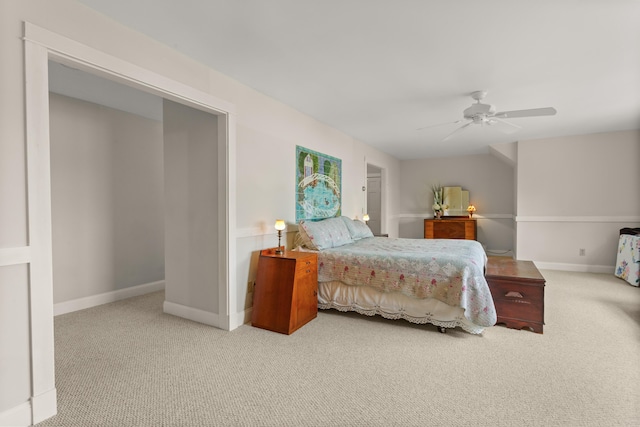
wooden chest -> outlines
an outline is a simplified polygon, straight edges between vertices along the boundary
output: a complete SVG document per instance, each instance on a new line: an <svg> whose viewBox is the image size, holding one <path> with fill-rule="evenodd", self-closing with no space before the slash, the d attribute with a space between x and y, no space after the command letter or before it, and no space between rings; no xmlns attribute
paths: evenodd
<svg viewBox="0 0 640 427"><path fill-rule="evenodd" d="M317 277L317 257L316 253L287 251L280 255L275 253L275 248L261 251L255 283L252 316L252 325L261 328L285 334L290 334L317 317Z"/></svg>
<svg viewBox="0 0 640 427"><path fill-rule="evenodd" d="M516 329L529 328L537 333L543 333L544 317L544 294L545 280L532 261L520 261L502 257L489 257L486 274L486 278L492 294L497 313L497 323Z"/></svg>
<svg viewBox="0 0 640 427"><path fill-rule="evenodd" d="M463 218L454 217L456 218L434 219L424 219L424 239L457 239L476 240L477 236L477 223L475 219Z"/></svg>

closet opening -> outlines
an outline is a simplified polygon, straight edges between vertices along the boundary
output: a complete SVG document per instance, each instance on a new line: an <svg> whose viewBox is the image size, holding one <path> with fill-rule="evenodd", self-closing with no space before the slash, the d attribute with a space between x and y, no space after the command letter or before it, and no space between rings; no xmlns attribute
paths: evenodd
<svg viewBox="0 0 640 427"><path fill-rule="evenodd" d="M192 282L180 283L181 289L171 284L170 276L184 277L183 272L196 267L175 257L165 264L165 294L163 311L227 330L236 329L244 321L229 308L236 307L237 292L235 288L235 225L235 106L196 89L28 22L24 22L25 118L29 247L25 252L29 266L29 286L28 290L30 335L31 399L30 406L32 422L36 423L54 415L57 410L53 326L54 313L52 219L49 65L53 62L159 97L164 105L170 102L207 114L209 126L196 126L192 133L187 122L183 128L172 126L176 141L189 141L187 147L177 151L175 160L163 162L164 180L171 169L178 178L171 185L182 185L198 194L204 181L210 179L215 169L214 196L206 198L209 203L204 211L200 200L189 204L190 215L201 215L211 228L205 239L210 262L215 266L215 270L199 271L212 280L203 285ZM191 253L203 250L202 241L182 232L186 229L192 232L200 222L182 224L181 211L173 218L168 211L178 203L165 194L166 223L173 223L184 240L175 246ZM201 142L205 139L216 142L208 146L212 168L204 171L197 167L198 173L185 175L184 163L179 161L180 156L194 157L200 156ZM135 175L130 170L121 177L96 177L97 186L110 193L112 186L127 175ZM206 308L194 302L206 287ZM168 236L170 227L165 227L165 251L171 240ZM119 200L131 198L126 192L113 197ZM143 221L130 229L143 229L146 225ZM167 121L163 114L163 140L167 140L164 125ZM108 156L120 157L119 150ZM156 272L162 269L156 265L151 270ZM127 272L128 279L138 273ZM70 248L79 256L79 248ZM105 235L106 230L100 230L99 237ZM88 163L82 163L76 167L87 167ZM178 295L173 301L167 295ZM118 205L113 211L121 213Z"/></svg>
<svg viewBox="0 0 640 427"><path fill-rule="evenodd" d="M164 311L179 315L189 311L196 313L199 321L215 325L219 307L219 217L219 148L218 116L49 60L49 98L53 280L54 315L163 289L165 293Z"/></svg>

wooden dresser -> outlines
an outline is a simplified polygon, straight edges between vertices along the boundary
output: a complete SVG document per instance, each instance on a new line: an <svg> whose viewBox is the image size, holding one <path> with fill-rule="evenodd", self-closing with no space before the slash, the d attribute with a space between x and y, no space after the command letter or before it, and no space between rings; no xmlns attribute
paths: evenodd
<svg viewBox="0 0 640 427"><path fill-rule="evenodd" d="M464 217L445 218L441 219L424 219L424 239L456 239L477 240L477 225L476 220Z"/></svg>
<svg viewBox="0 0 640 427"><path fill-rule="evenodd" d="M253 299L252 324L253 326L285 334L290 334L317 317L317 257L316 253L286 251L281 255L275 254L275 248L261 251L259 259Z"/></svg>
<svg viewBox="0 0 640 427"><path fill-rule="evenodd" d="M542 334L544 322L544 296L545 280L532 261L520 261L504 257L489 257L486 273L486 278L489 285L497 312L497 323L501 323L510 328L518 329L529 328L535 332Z"/></svg>

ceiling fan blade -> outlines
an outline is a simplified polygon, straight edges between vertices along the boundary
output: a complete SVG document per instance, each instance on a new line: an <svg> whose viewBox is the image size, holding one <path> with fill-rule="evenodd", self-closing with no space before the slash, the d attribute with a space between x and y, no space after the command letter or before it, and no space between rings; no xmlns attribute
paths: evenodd
<svg viewBox="0 0 640 427"><path fill-rule="evenodd" d="M471 121L470 122L462 126L451 133L442 140L442 141L446 141L453 137L455 135L459 133L467 128L475 122Z"/></svg>
<svg viewBox="0 0 640 427"><path fill-rule="evenodd" d="M418 131L430 128L442 126L452 124L457 124L462 122L463 120L461 119L456 121L443 123L432 125L427 126L416 129Z"/></svg>
<svg viewBox="0 0 640 427"><path fill-rule="evenodd" d="M555 108L551 107L545 107L547 108L542 108L522 110L518 110L501 112L497 112L493 117L500 118L518 118L523 117L546 116L555 115L557 112Z"/></svg>
<svg viewBox="0 0 640 427"><path fill-rule="evenodd" d="M493 117L489 120L495 120L499 126L498 126L500 130L504 133L509 134L516 132L521 129L521 126L516 125L500 118L496 117Z"/></svg>

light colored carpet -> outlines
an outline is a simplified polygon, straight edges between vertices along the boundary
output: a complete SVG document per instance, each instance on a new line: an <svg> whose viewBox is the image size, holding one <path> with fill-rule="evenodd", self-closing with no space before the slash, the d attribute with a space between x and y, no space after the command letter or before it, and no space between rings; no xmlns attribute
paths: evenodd
<svg viewBox="0 0 640 427"><path fill-rule="evenodd" d="M477 337L457 329L441 335L434 327L334 311L321 311L317 318L290 337L245 325L229 333L162 313L163 292L155 293L56 317L55 323L58 414L38 426L419 426L640 426L640 290L611 275L542 271L547 280L545 330L543 335L496 326Z"/></svg>

